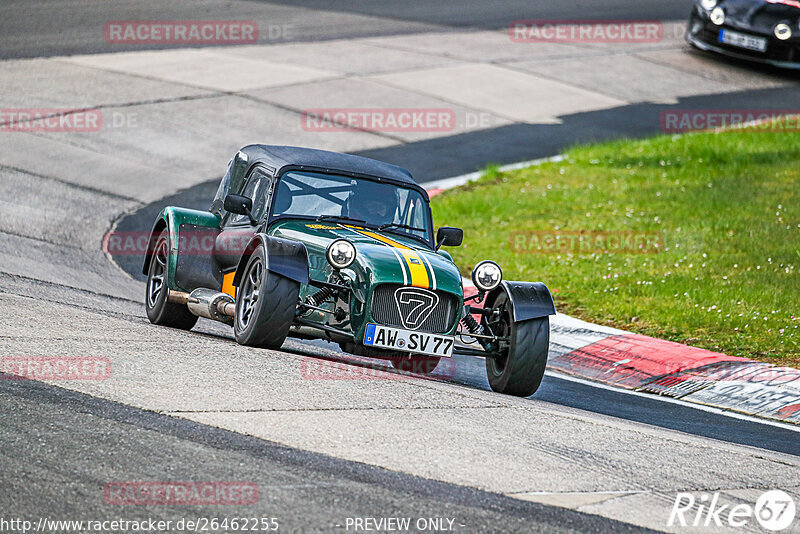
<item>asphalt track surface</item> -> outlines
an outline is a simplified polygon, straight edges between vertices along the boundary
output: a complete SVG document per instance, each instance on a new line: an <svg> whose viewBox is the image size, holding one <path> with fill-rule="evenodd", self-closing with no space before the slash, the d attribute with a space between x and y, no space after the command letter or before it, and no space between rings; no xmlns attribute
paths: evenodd
<svg viewBox="0 0 800 534"><path fill-rule="evenodd" d="M691 5L689 1L666 2L655 0L632 2L625 0L606 0L600 5L590 1L519 0L496 2L473 0L454 2L430 2L425 0L376 2L308 0L303 1L267 2L256 0L235 0L222 2L217 0L138 0L134 2L115 0L13 0L0 4L0 33L3 37L0 58L15 58L119 51L127 49L107 44L97 34L108 20L146 19L151 20L210 20L221 19L256 20L261 28L289 25L289 34L279 33L281 41L304 41L349 38L428 31L439 28L473 28L496 29L506 27L510 21L518 19L584 19L590 9L592 18L613 20L628 19L657 20L685 18ZM261 42L270 42L269 31L262 31ZM127 48L139 50L141 46Z"/></svg>
<svg viewBox="0 0 800 534"><path fill-rule="evenodd" d="M257 507L236 507L236 515L278 516L284 531L340 531L347 516L455 517L458 532L621 532L639 529L611 519L508 497L488 482L478 489L467 479L458 484L437 481L458 479L447 475L413 476L405 472L436 473L419 468L373 465L354 454L333 454L324 445L300 443L289 434L281 436L294 447L263 439L263 431L231 432L209 414L208 425L187 418L206 419L201 408L191 414L167 402L174 384L162 376L152 376L153 386L140 388L141 400L117 402L120 392L91 391L87 393L26 380L0 380L0 459L0 513L19 517L73 519L215 516L233 516L234 512L217 508L110 507L102 501L102 485L113 480L245 480L257 482L263 496ZM260 25L291 24L293 34L283 38L300 42L474 28L501 29L514 19L600 18L605 19L683 19L689 2L531 2L351 2L161 1L111 2L99 1L5 2L0 6L0 59L123 51L96 37L105 20L123 19L256 19ZM114 338L131 329L130 350L160 350L164 359L175 339L190 350L214 350L243 355L222 327L204 322L190 335L145 327L136 283L125 287L124 296L114 296L112 267L93 266L91 275L109 275L109 286L88 288L60 280L94 256L82 253L80 238L50 230L58 221L46 220L48 237L37 242L43 261L30 271L15 267L17 239L31 234L26 222L5 224L0 243L12 266L0 275L0 294L24 321L21 325L6 320L0 339L3 354L42 351L45 344L64 351L113 346ZM534 399L512 402L514 410L532 409L548 422L554 413L575 423L575 429L556 423L563 430L575 431L573 440L600 427L619 428L608 447L635 458L638 448L670 454L647 443L629 443L628 436L656 436L693 455L685 467L674 457L666 478L679 480L682 469L694 473L714 457L705 451L735 451L734 459L771 457L791 471L800 452L798 432L597 387L548 375ZM641 103L565 116L560 124L517 124L354 152L404 165L426 181L475 170L490 162L506 163L554 154L572 143L655 133L661 103ZM58 179L25 174L32 179L45 179L50 196L66 195L64 225L79 210L118 220L120 230L142 230L163 204L205 207L215 186L212 179L163 199L150 198L142 205L126 195L112 195L87 187L65 194ZM799 93L784 86L682 98L684 107L780 107ZM478 358L458 358L457 374L420 382L439 393L493 401ZM310 357L355 366L364 365L322 344L289 343L285 357ZM568 441L552 455L569 459L568 465L594 464L613 471L619 457L583 458L587 449ZM742 475L756 473L739 491L769 488L772 482L791 488L784 471L759 471L741 464ZM668 496L679 487L703 488L703 480L696 478L679 486L669 483L661 491ZM52 332L27 332L24 325L39 320L53 324ZM136 258L116 258L123 270L136 274ZM20 169L2 167L3 177L18 179ZM82 329L96 321L104 332L89 334ZM60 327L58 320L73 313L82 317ZM374 393L355 383L369 401ZM552 477L570 479L570 473L557 472ZM764 75L787 78L767 68ZM53 256L66 243L62 257ZM158 408L141 409L149 402Z"/></svg>

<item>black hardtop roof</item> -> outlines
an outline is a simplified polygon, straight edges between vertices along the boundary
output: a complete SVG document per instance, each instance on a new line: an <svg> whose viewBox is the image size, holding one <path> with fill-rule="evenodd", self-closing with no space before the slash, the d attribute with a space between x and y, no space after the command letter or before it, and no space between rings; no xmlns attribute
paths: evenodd
<svg viewBox="0 0 800 534"><path fill-rule="evenodd" d="M349 175L362 176L387 179L396 182L419 187L409 171L400 167L376 160L358 156L302 147L267 145L254 144L245 147L240 150L248 156L248 168L256 163L262 163L274 169L277 175L287 168L318 170L341 173Z"/></svg>

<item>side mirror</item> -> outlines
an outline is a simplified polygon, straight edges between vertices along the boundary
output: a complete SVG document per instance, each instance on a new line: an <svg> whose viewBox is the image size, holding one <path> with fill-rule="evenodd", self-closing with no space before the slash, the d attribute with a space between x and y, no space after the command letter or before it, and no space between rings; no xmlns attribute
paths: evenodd
<svg viewBox="0 0 800 534"><path fill-rule="evenodd" d="M440 227L437 232L436 241L436 251L443 246L460 246L463 241L463 230L459 228L449 227Z"/></svg>
<svg viewBox="0 0 800 534"><path fill-rule="evenodd" d="M224 209L229 212L241 215L246 215L250 220L251 224L255 225L257 222L252 214L252 199L241 195L229 194L224 198Z"/></svg>

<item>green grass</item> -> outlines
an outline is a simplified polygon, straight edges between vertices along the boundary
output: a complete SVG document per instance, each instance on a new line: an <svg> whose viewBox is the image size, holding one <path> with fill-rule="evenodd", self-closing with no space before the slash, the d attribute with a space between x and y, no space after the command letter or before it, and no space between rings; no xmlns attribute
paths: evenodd
<svg viewBox="0 0 800 534"><path fill-rule="evenodd" d="M506 279L545 281L554 294L558 311L591 321L715 351L787 365L800 366L800 133L727 132L664 136L641 141L622 141L571 149L565 161L502 174L491 166L480 180L433 198L435 222L465 228L464 246L448 249L466 274L481 259L493 259L501 265ZM660 251L652 254L595 252L535 253L516 249L513 233L545 230L576 232L660 232L665 242Z"/></svg>

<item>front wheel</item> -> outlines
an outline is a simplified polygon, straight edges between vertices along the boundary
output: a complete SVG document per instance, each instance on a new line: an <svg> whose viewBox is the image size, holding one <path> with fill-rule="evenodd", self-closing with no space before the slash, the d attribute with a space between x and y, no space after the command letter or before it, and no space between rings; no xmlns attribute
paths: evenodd
<svg viewBox="0 0 800 534"><path fill-rule="evenodd" d="M169 302L168 297L169 290L167 284L167 279L169 255L169 233L165 228L158 237L152 250L152 255L148 272L145 298L146 314L152 324L180 329L189 330L196 324L198 317L191 313L186 306Z"/></svg>
<svg viewBox="0 0 800 534"><path fill-rule="evenodd" d="M276 349L281 347L287 336L295 315L300 289L299 283L267 270L266 257L263 246L259 246L252 254L246 267L236 294L234 325L235 340L242 345Z"/></svg>
<svg viewBox="0 0 800 534"><path fill-rule="evenodd" d="M549 349L549 317L536 318L520 322L513 322L513 305L505 292L500 292L490 307L500 311L499 318L489 324L496 336L509 338L509 343L504 345L498 357L485 359L488 378L492 391L523 397L531 396L537 391L541 383L546 367Z"/></svg>

